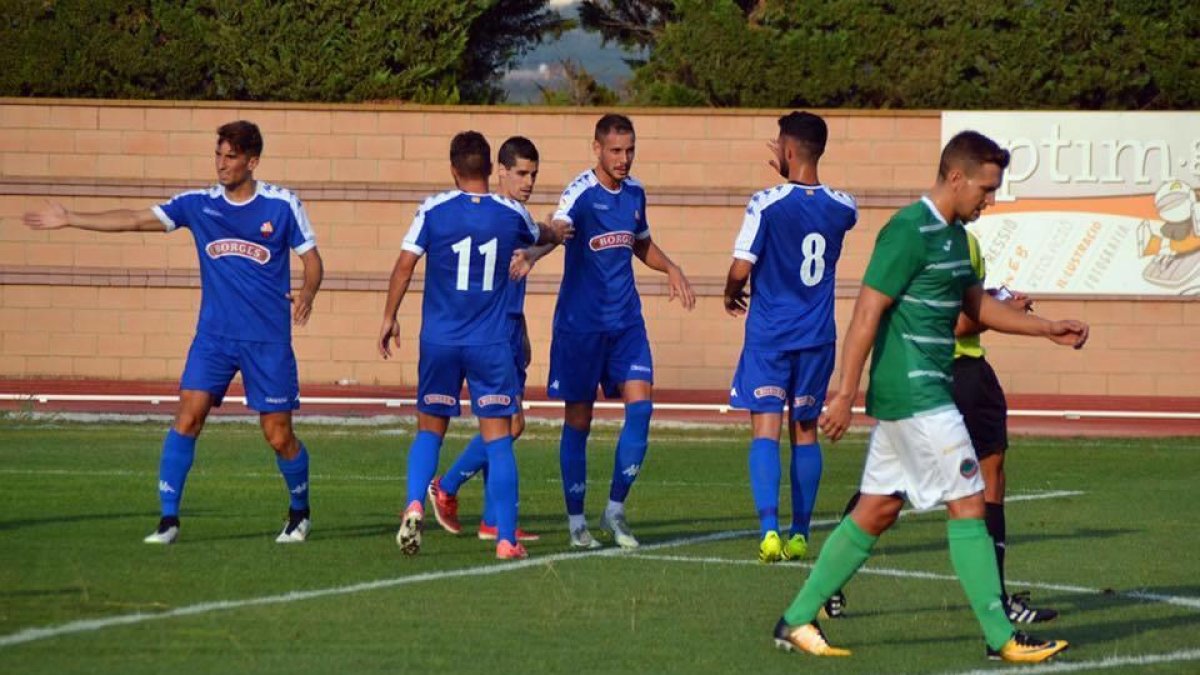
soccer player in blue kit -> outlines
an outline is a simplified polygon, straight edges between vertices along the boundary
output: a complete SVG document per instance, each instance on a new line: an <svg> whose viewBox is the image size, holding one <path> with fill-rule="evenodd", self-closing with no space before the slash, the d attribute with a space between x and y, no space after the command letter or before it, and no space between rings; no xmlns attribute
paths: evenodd
<svg viewBox="0 0 1200 675"><path fill-rule="evenodd" d="M488 179L492 170L489 145L481 133L470 131L456 135L450 145L451 173L458 188L429 197L417 211L393 270L377 344L383 358L391 357L390 343L399 341L398 311L419 258L427 257L422 309L418 382L418 431L407 456L407 498L396 540L403 553L413 555L420 551L426 492L436 472L440 448L451 418L460 415L459 395L465 377L470 392L472 411L477 416L489 468L486 489L495 511L498 559L522 559L528 554L517 539L518 485L510 424L517 408L518 384L511 344L508 263L516 248L559 238L555 231L538 226L520 203L488 192Z"/></svg>
<svg viewBox="0 0 1200 675"><path fill-rule="evenodd" d="M753 436L749 452L750 485L760 522L759 560L768 563L805 556L809 526L824 463L817 437L817 424L834 366L836 331L834 320L835 271L845 235L857 222L857 205L851 196L820 184L817 167L828 137L825 120L808 112L793 112L778 119L779 137L770 144L776 156L771 163L788 182L756 193L749 202L735 246L724 295L725 310L734 317L747 314L746 282L751 284L743 350L732 382L731 406L750 410ZM780 429L784 407L789 408L790 464L792 519L789 540L783 542L778 531L778 494L781 472L779 456Z"/></svg>
<svg viewBox="0 0 1200 675"><path fill-rule="evenodd" d="M462 484L482 470L486 484L488 472L486 450L481 436L476 435L444 475L433 480L429 487L430 504L437 520L442 527L453 534L460 534L462 527L457 515L458 507L457 493ZM523 136L514 136L506 140L498 151L500 195L524 204L528 202L537 180L539 161L539 154L533 142ZM527 369L531 359L531 349L524 312L526 286L523 275L510 284L509 307L511 343L517 374L518 391L516 412L512 419L512 435L514 442L521 436L525 426L525 418L520 403L524 395ZM493 512L485 488L483 513L478 533L480 540L495 540L498 535ZM540 536L518 528L516 534L520 542L540 540ZM555 245L548 243L519 252L536 251L528 257L547 251ZM526 275L532 262L523 271Z"/></svg>
<svg viewBox="0 0 1200 675"><path fill-rule="evenodd" d="M607 113L595 125L593 148L598 164L580 175L565 189L553 218L556 224L575 227L574 237L565 244L564 270L555 311L547 395L565 401L565 416L560 445L560 464L571 546L578 548L595 548L601 546L589 532L584 512L586 488L586 448L598 385L610 399L620 395L625 405L625 421L617 443L609 501L599 524L623 549L639 546L627 523L624 503L646 455L652 407L652 359L631 261L635 255L648 267L667 274L670 300L678 297L688 311L695 305L694 292L682 270L652 241L646 217L645 188L629 174L636 153L633 123L625 116Z"/></svg>
<svg viewBox="0 0 1200 675"><path fill-rule="evenodd" d="M324 273L310 221L298 198L291 191L254 179L263 147L261 132L252 122L236 121L219 127L216 151L217 186L182 193L151 209L77 213L56 204L25 215L25 222L34 229L74 228L102 232L169 232L185 227L192 232L199 258L202 298L197 328L180 382L180 399L174 421L163 442L158 483L162 517L156 530L144 539L147 544L170 544L177 540L180 528L179 506L199 434L212 407L219 406L235 373L242 372L248 406L259 412L262 432L273 449L290 496L288 520L276 541L282 543L304 542L310 530L308 452L293 430L291 412L299 407L298 369L291 343L291 324L306 325ZM302 288L291 293L289 248L299 256L305 268Z"/></svg>

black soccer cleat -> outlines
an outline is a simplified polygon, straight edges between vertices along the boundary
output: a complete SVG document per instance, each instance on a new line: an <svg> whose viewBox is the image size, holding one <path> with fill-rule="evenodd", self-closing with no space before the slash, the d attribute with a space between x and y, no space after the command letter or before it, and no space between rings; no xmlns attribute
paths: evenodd
<svg viewBox="0 0 1200 675"><path fill-rule="evenodd" d="M1008 619L1015 624L1028 623L1039 623L1051 621L1059 615L1055 609L1041 608L1033 608L1028 605L1029 591L1008 595L1004 600L1004 606Z"/></svg>

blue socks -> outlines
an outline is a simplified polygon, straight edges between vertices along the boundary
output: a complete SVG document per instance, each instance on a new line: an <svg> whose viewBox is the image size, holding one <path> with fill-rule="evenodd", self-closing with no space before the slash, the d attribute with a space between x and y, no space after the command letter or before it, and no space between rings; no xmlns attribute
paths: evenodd
<svg viewBox="0 0 1200 675"><path fill-rule="evenodd" d="M410 447L407 463L407 496L406 505L416 500L424 505L428 486L434 477L437 469L442 438L438 434L428 431L418 431Z"/></svg>
<svg viewBox="0 0 1200 675"><path fill-rule="evenodd" d="M183 435L171 428L164 439L161 454L158 486L162 517L178 517L180 503L187 475L193 463L197 438Z"/></svg>
<svg viewBox="0 0 1200 675"><path fill-rule="evenodd" d="M790 470L792 505L792 518L791 535L802 534L808 539L810 529L810 523L816 499L823 468L823 459L819 443L792 446Z"/></svg>
<svg viewBox="0 0 1200 675"><path fill-rule="evenodd" d="M304 444L300 442L298 455L290 461L276 454L277 465L285 481L290 497L290 509L298 511L309 509L309 483L308 479L309 469L309 457Z"/></svg>
<svg viewBox="0 0 1200 675"><path fill-rule="evenodd" d="M454 463L441 478L440 486L447 494L456 495L461 485L470 478L487 464L487 452L481 436L477 434L473 437Z"/></svg>
<svg viewBox="0 0 1200 675"><path fill-rule="evenodd" d="M519 497L517 468L513 447L513 438L507 435L485 444L489 469L486 481L486 498L490 503L496 517L497 541L507 541L511 544L517 544L516 535Z"/></svg>
<svg viewBox="0 0 1200 675"><path fill-rule="evenodd" d="M760 523L760 537L765 537L767 533L779 530L778 515L778 494L781 472L779 457L779 441L769 438L754 438L751 443L749 453L749 473L751 489Z"/></svg>
<svg viewBox="0 0 1200 675"><path fill-rule="evenodd" d="M586 447L589 432L577 430L564 423L560 443L560 467L567 514L581 516L584 511L584 502L586 494L587 477L586 464Z"/></svg>
<svg viewBox="0 0 1200 675"><path fill-rule="evenodd" d="M616 446L614 466L609 498L611 502L623 503L639 473L647 451L649 429L653 407L652 400L642 400L625 404L625 421Z"/></svg>

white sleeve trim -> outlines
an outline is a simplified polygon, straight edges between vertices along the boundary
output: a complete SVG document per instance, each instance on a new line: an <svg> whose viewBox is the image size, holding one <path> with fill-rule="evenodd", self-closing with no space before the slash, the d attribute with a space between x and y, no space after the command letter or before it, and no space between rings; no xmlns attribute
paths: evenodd
<svg viewBox="0 0 1200 675"><path fill-rule="evenodd" d="M411 242L405 241L401 246L402 250L411 252L419 256L423 256L425 252L424 248L423 248L416 244Z"/></svg>
<svg viewBox="0 0 1200 675"><path fill-rule="evenodd" d="M640 240L647 239L651 237L651 233L647 226L647 229L635 234L635 239Z"/></svg>
<svg viewBox="0 0 1200 675"><path fill-rule="evenodd" d="M170 232L177 228L178 226L166 213L159 204L151 207L152 211L158 219L164 226L166 231Z"/></svg>
<svg viewBox="0 0 1200 675"><path fill-rule="evenodd" d="M292 248L293 252L298 255L302 255L316 248L316 241L313 239L308 239L297 246Z"/></svg>
<svg viewBox="0 0 1200 675"><path fill-rule="evenodd" d="M736 259L744 260L754 265L757 261L757 256L750 251L742 250L735 250L732 256Z"/></svg>

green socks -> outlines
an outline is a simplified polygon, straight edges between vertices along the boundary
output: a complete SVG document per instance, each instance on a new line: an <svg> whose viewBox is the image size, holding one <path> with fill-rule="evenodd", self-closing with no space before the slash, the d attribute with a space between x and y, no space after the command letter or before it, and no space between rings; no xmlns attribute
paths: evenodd
<svg viewBox="0 0 1200 675"><path fill-rule="evenodd" d="M805 625L813 621L825 601L846 584L868 558L873 547L878 538L865 532L855 524L851 518L845 517L832 533L824 545L809 577L791 605L784 614L784 621L791 626ZM992 570L995 575L995 566L993 561Z"/></svg>
<svg viewBox="0 0 1200 675"><path fill-rule="evenodd" d="M983 630L987 644L994 649L999 649L1012 637L1014 630L1003 608L1002 593L993 542L988 533L983 519L953 519L947 521L949 548L952 564L969 601L971 607Z"/></svg>

